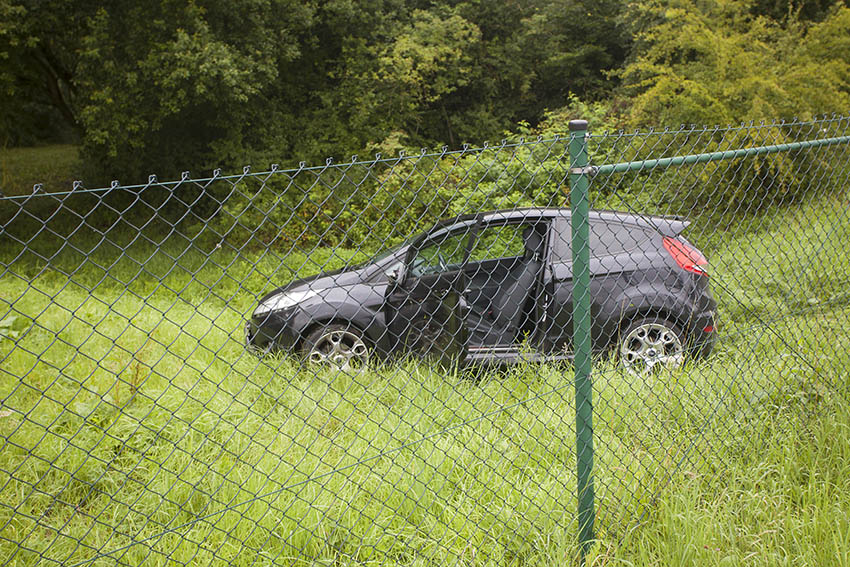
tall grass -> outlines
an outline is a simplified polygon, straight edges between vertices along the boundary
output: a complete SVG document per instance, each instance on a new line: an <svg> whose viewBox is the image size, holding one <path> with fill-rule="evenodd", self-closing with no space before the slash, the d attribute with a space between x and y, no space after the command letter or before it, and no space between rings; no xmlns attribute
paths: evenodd
<svg viewBox="0 0 850 567"><path fill-rule="evenodd" d="M251 253L223 246L204 253L188 238L122 240L117 246L86 236L54 253L18 243L0 248L0 320L9 320L17 338L0 338L0 560L5 564L356 564L552 565L571 561L576 552L573 382L569 366L526 364L494 373L443 371L409 361L356 373L315 371L286 355L257 358L243 347L244 320L260 295L287 280L363 258L363 253L340 250L281 256L270 249ZM724 331L711 359L645 379L634 378L603 359L597 363L594 378L598 545L592 558L596 563L711 561L721 557L714 549L730 549L732 560L744 560L752 551L764 563L783 556L827 557L827 540L816 546L766 533L756 542L719 529L725 514L740 512L739 522L773 526L768 516L739 510L759 496L805 489L794 506L775 505L801 537L847 538L846 522L825 499L845 486L837 475L848 467L846 450L833 456L805 449L808 438L836 442L845 434L848 345L844 246L850 225L846 215L827 214L837 203L820 200L755 231L742 231L709 245ZM792 475L775 468L787 453L801 470L826 464L833 485L820 494L809 473ZM829 419L821 432L810 416L825 414ZM697 536L701 516L714 531ZM753 266L770 266L769 277L753 274ZM805 515L817 506L834 519ZM674 539L681 525L691 542ZM631 529L641 517L648 527ZM791 438L798 452L782 444Z"/></svg>
<svg viewBox="0 0 850 567"><path fill-rule="evenodd" d="M748 432L759 439L758 444L727 460L717 475L697 472L681 476L660 496L642 524L630 530L622 539L599 541L588 563L594 565L706 565L764 565L845 566L850 564L850 450L850 400L845 392L819 400L819 413L802 415L787 403L767 406L761 419L752 423Z"/></svg>

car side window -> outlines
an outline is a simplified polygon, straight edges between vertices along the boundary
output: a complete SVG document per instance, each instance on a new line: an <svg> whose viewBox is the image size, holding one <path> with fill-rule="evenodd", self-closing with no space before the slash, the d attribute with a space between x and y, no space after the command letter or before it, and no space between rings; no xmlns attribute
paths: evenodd
<svg viewBox="0 0 850 567"><path fill-rule="evenodd" d="M590 224L590 247L592 256L599 257L615 255L632 251L647 239L648 235L645 229L634 225L599 222L595 222Z"/></svg>
<svg viewBox="0 0 850 567"><path fill-rule="evenodd" d="M459 269L464 260L470 236L470 232L466 230L461 233L452 234L435 242L425 245L418 249L410 265L410 277L420 277L424 275L433 274Z"/></svg>
<svg viewBox="0 0 850 567"><path fill-rule="evenodd" d="M650 237L648 229L634 225L600 221L592 221L589 228L589 244L592 257L601 257L615 255L629 252L638 247ZM569 219L560 219L557 224L553 244L553 261L560 262L572 262L571 241L571 228Z"/></svg>
<svg viewBox="0 0 850 567"><path fill-rule="evenodd" d="M532 225L525 223L523 224L515 224L491 226L484 227L479 233L470 255L470 261L475 262L505 258L519 257L524 255L525 247L523 236L524 231Z"/></svg>

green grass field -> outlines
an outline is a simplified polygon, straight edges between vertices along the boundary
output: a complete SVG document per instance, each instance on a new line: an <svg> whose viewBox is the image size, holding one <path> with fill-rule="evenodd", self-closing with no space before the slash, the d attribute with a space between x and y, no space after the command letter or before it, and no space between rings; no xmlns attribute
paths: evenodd
<svg viewBox="0 0 850 567"><path fill-rule="evenodd" d="M282 257L270 251L247 252L225 247L203 251L187 237L148 241L115 232L112 245L83 234L54 256L49 241L0 246L0 436L0 563L9 564L418 565L561 565L576 556L574 418L572 369L556 365L520 366L499 373L445 372L418 363L401 363L354 374L326 371L317 374L288 356L257 358L242 346L244 321L262 293L292 278L362 258L362 252L322 250ZM721 341L711 359L640 381L601 359L594 374L597 513L598 542L589 556L593 565L774 565L778 564L847 565L850 534L850 469L848 391L850 294L845 251L850 222L840 199L822 200L704 244L711 254L714 292L720 303Z"/></svg>

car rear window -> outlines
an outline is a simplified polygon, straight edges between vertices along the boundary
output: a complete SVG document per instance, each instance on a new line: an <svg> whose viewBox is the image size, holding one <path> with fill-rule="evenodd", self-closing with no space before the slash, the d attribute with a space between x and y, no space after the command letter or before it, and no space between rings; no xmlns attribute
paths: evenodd
<svg viewBox="0 0 850 567"><path fill-rule="evenodd" d="M651 230L636 225L616 223L601 221L591 221L589 233L589 240L591 256L596 257L601 257L626 253L635 249L651 237ZM553 262L572 262L572 255L570 243L571 237L571 228L569 219L559 219L554 235L553 250Z"/></svg>

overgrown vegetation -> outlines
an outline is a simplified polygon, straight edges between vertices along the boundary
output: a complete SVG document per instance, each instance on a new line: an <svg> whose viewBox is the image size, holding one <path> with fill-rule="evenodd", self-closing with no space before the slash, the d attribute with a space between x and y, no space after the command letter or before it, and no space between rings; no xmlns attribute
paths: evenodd
<svg viewBox="0 0 850 567"><path fill-rule="evenodd" d="M794 397L764 406L766 419L754 425L759 442L758 452L746 451L723 464L719 474L703 474L693 471L681 475L661 496L643 524L618 542L600 541L589 563L593 565L627 564L657 566L678 564L716 566L735 564L766 566L786 564L839 567L847 564L850 527L848 492L850 485L850 457L846 440L850 431L849 399L846 394L818 400L819 409L816 416L802 419L796 411Z"/></svg>
<svg viewBox="0 0 850 567"><path fill-rule="evenodd" d="M328 155L347 160L352 153L394 155L400 150L482 143L554 125L563 130L574 115L570 96L604 108L605 123L619 127L690 124L726 124L745 120L807 118L847 108L850 97L850 11L845 0L799 0L794 2L670 0L631 3L620 0L525 0L514 2L371 0L367 2L267 0L235 4L230 0L206 0L189 4L120 2L106 7L80 1L0 0L0 144L16 146L60 141L80 143L84 180L89 187L108 184L113 178L129 184L145 182L149 173L175 180L186 169L201 177L219 166L229 171L248 163L264 169L271 163L322 162Z"/></svg>
<svg viewBox="0 0 850 567"><path fill-rule="evenodd" d="M556 366L515 367L500 374L446 373L413 363L352 374L308 371L294 357L255 358L243 345L243 321L260 294L286 280L353 261L358 255L340 248L286 256L222 248L207 253L187 239L141 240L117 228L110 245L82 233L48 263L10 246L0 251L3 264L15 268L0 279L9 312L17 317L0 341L2 469L7 476L0 494L0 559L33 565L45 556L68 562L121 560L132 564L182 562L250 564L255 560L301 565L312 561L545 565L567 562L575 554L574 411L570 369ZM842 438L829 438L847 428L848 303L827 300L840 290L850 218L832 213L837 202L826 198L710 242L715 290L721 303L722 339L710 361L640 381L601 361L595 375L599 544L593 553L598 564L620 561L716 560L747 555L767 564L782 556L827 560L847 537L846 497L841 472L849 467ZM770 490L778 518L742 508ZM770 278L752 279L747 257L769 266ZM625 519L643 511L651 524L631 532ZM717 490L717 472L740 474L725 490ZM808 438L827 442L822 450L806 449ZM811 506L836 511L828 523ZM765 461L752 454L753 447L764 447ZM833 482L819 491L817 478ZM817 265L805 263L814 249ZM720 530L729 521L737 531Z"/></svg>

